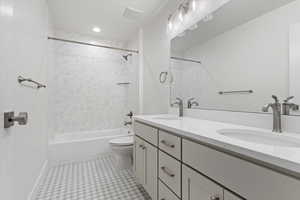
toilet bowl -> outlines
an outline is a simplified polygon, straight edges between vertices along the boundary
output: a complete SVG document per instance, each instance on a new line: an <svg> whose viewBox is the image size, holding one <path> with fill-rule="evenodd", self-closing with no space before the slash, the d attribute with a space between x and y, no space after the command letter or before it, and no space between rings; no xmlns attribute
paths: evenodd
<svg viewBox="0 0 300 200"><path fill-rule="evenodd" d="M134 141L133 136L123 136L125 137L121 137L110 140L110 144L111 148L115 155L116 164L119 169L128 169L132 168L133 158L133 145Z"/></svg>

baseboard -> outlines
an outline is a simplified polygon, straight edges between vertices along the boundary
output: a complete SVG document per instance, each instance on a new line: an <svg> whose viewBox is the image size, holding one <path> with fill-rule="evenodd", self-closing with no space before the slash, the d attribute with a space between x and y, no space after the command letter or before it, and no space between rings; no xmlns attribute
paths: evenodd
<svg viewBox="0 0 300 200"><path fill-rule="evenodd" d="M40 182L42 181L45 176L47 171L49 167L49 163L47 159L43 164L43 165L37 178L36 179L36 180L32 189L32 190L28 196L27 200L33 200L36 196Z"/></svg>

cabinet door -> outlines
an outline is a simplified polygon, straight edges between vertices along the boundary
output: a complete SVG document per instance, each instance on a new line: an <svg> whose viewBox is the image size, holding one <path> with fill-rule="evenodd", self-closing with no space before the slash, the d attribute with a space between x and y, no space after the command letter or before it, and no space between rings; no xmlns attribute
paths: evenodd
<svg viewBox="0 0 300 200"><path fill-rule="evenodd" d="M139 138L135 136L135 153L134 151L135 157L135 161L134 165L135 169L135 175L137 179L137 180L140 184L144 184L145 178L144 154L144 141Z"/></svg>
<svg viewBox="0 0 300 200"><path fill-rule="evenodd" d="M144 159L145 171L144 182L144 186L149 195L151 196L152 200L156 200L157 198L157 181L158 183L157 174L157 148L145 142L144 145L145 146L144 151Z"/></svg>
<svg viewBox="0 0 300 200"><path fill-rule="evenodd" d="M242 199L234 195L226 190L224 192L224 200L242 200Z"/></svg>
<svg viewBox="0 0 300 200"><path fill-rule="evenodd" d="M216 184L200 174L195 171L184 165L182 167L182 199L185 200L223 200L223 188L222 188Z"/></svg>

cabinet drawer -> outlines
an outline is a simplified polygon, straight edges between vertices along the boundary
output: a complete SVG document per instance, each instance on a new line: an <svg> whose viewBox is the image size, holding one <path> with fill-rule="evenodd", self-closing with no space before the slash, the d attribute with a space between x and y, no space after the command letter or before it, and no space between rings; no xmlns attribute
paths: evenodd
<svg viewBox="0 0 300 200"><path fill-rule="evenodd" d="M180 160L181 158L181 138L163 131L159 130L159 145L160 149L161 149L171 155Z"/></svg>
<svg viewBox="0 0 300 200"><path fill-rule="evenodd" d="M157 146L158 134L158 129L148 126L138 122L134 122L134 133L139 136L146 140L148 142L156 146Z"/></svg>
<svg viewBox="0 0 300 200"><path fill-rule="evenodd" d="M164 153L160 151L159 152L159 178L175 192L177 196L181 196L181 164L175 159Z"/></svg>
<svg viewBox="0 0 300 200"><path fill-rule="evenodd" d="M160 181L159 182L159 200L179 200L179 198L172 192Z"/></svg>
<svg viewBox="0 0 300 200"><path fill-rule="evenodd" d="M252 163L202 145L183 139L182 144L183 162L223 185L240 195L249 200L281 200L285 199L292 200L299 200L300 194L299 187L300 189L300 181L298 180Z"/></svg>

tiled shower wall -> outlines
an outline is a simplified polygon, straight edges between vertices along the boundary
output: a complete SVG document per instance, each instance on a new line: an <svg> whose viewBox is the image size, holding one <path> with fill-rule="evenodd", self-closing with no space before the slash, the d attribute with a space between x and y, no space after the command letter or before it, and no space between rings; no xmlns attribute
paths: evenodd
<svg viewBox="0 0 300 200"><path fill-rule="evenodd" d="M120 128L125 118L125 114L130 111L128 99L132 85L117 85L118 82L128 82L135 83L136 75L136 54L129 58L127 62L121 57L127 53L108 49L94 47L56 41L51 41L50 55L52 55L54 61L49 68L50 96L49 100L50 108L50 114L49 119L53 133L57 134L92 131ZM59 34L59 38L74 39L81 41L90 42L95 41L77 36L64 34ZM119 46L119 43L106 42L105 45Z"/></svg>

